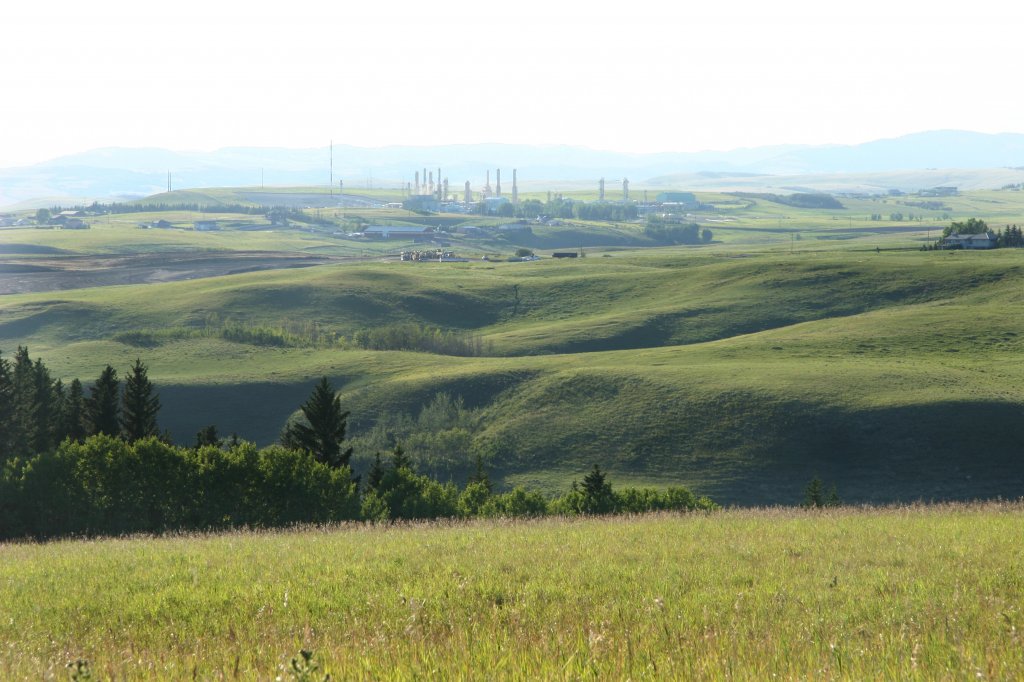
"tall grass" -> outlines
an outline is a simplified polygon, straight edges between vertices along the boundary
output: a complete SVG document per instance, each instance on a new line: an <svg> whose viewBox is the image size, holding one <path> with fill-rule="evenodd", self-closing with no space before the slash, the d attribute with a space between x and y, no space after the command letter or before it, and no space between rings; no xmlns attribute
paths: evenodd
<svg viewBox="0 0 1024 682"><path fill-rule="evenodd" d="M308 528L287 532L0 545L0 678L16 680L66 676L66 663L87 658L94 674L111 679L269 679L281 674L300 648L313 650L323 669L339 679L1020 679L1024 674L1024 578L1024 506L1016 503L804 512L784 509L610 519L456 523Z"/></svg>

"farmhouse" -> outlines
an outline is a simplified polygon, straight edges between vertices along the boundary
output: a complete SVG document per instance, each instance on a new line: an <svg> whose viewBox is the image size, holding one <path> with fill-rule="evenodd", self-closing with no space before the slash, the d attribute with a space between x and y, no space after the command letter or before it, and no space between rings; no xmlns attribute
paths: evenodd
<svg viewBox="0 0 1024 682"><path fill-rule="evenodd" d="M975 234L965 234L963 235L955 233L949 235L942 240L942 247L948 249L992 249L997 247L997 238L995 234L990 232Z"/></svg>
<svg viewBox="0 0 1024 682"><path fill-rule="evenodd" d="M200 220L194 222L194 229L197 231L216 231L221 229L216 220Z"/></svg>
<svg viewBox="0 0 1024 682"><path fill-rule="evenodd" d="M433 228L428 226L407 226L377 225L366 227L362 232L368 237L387 239L430 239L433 234Z"/></svg>
<svg viewBox="0 0 1024 682"><path fill-rule="evenodd" d="M575 252L553 252L552 257L557 259L566 258L577 258L579 255Z"/></svg>

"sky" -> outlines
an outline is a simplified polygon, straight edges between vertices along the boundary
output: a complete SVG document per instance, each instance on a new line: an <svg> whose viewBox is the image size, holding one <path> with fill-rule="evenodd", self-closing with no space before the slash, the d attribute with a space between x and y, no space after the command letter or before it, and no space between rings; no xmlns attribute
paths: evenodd
<svg viewBox="0 0 1024 682"><path fill-rule="evenodd" d="M325 2L252 0L245 3L186 0L165 1L4 2L0 18L0 168L24 165L99 147L160 147L177 150L209 150L232 146L324 147L330 143L366 146L487 143L566 144L626 152L725 150L775 144L851 144L927 130L960 129L982 132L1024 132L1020 91L1022 3L985 0L963 3L903 1L650 2L446 1Z"/></svg>

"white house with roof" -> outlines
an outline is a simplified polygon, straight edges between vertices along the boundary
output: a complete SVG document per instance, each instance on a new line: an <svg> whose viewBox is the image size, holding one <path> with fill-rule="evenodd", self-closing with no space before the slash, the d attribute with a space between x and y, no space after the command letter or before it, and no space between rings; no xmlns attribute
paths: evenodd
<svg viewBox="0 0 1024 682"><path fill-rule="evenodd" d="M998 239L996 235L990 231L983 233L962 235L957 233L950 234L942 240L942 247L949 249L994 249L998 244Z"/></svg>

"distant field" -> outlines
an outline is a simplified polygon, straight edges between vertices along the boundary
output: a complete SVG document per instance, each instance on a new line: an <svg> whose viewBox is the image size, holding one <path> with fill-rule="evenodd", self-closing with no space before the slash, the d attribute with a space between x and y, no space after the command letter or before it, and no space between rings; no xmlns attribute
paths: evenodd
<svg viewBox="0 0 1024 682"><path fill-rule="evenodd" d="M1021 646L1024 544L1024 512L1019 504L804 511L726 511L707 515L314 529L280 532L0 545L0 677L10 680L67 679L66 664L83 659L100 679L289 679L285 669L304 647L333 679L375 680L442 679L1019 679L1024 676L1024 650Z"/></svg>
<svg viewBox="0 0 1024 682"><path fill-rule="evenodd" d="M0 297L0 346L8 355L22 342L61 376L92 379L106 363L141 357L164 392L162 423L182 443L208 423L263 443L271 442L320 374L331 376L352 412L352 435L368 436L383 413L415 415L439 392L463 397L476 416L471 432L458 432L464 462L481 452L504 483L526 482L545 491L561 490L596 461L636 483L682 484L727 503L797 502L807 481L816 474L837 483L845 500L866 501L1013 496L1024 488L1024 473L1019 465L1019 426L1024 415L1024 370L1012 360L1024 344L1024 317L1020 316L1024 252L962 253L856 250L740 250L724 246L615 252L571 262L418 264L397 262L326 266L159 284ZM491 357L459 357L404 351L374 351L304 342L276 347L228 340L208 333L226 322L287 329L316 329L349 338L358 331L402 324L433 326L484 339ZM373 450L365 449L355 459L363 467Z"/></svg>
<svg viewBox="0 0 1024 682"><path fill-rule="evenodd" d="M908 205L925 197L842 198L845 209L799 209L758 197L696 193L716 210L698 210L694 218L715 231L712 245L656 247L639 224L568 221L561 225L441 237L468 263L396 263L394 257L414 242L350 240L333 227L204 232L137 228L159 217L189 227L198 215L185 210L98 217L89 231L0 229L0 290L15 293L0 296L0 348L8 357L23 343L64 378L92 379L105 364L144 359L163 392L162 424L182 443L207 424L269 444L320 374L332 377L351 412L357 466L409 436L386 425L408 423L440 392L464 399L470 422L431 427L463 465L482 454L503 484L525 483L546 491L562 490L596 461L636 484L683 484L728 503L796 502L806 481L816 474L838 483L845 500L868 501L1015 496L1024 486L1018 454L1024 407L1024 377L1014 358L1024 345L1024 252L923 252L950 220L982 216L994 226L1024 222L1024 192L991 191L928 199L930 210ZM484 357L458 357L406 350L371 351L352 345L355 334L407 325L479 340ZM397 209L319 208L338 224L497 225L502 220L477 216L424 216ZM163 194L152 201L240 203L258 187ZM546 256L530 263L482 262L481 254L505 259L522 246ZM559 249L584 254L561 262L546 257ZM231 224L254 216L202 213ZM316 188L264 189L300 197ZM261 330L261 335L224 335L227 328Z"/></svg>

